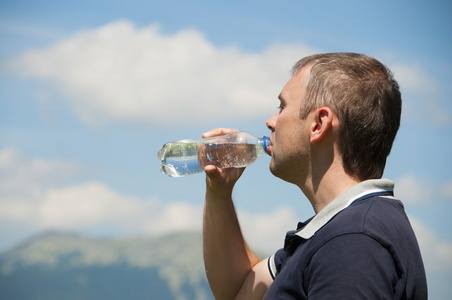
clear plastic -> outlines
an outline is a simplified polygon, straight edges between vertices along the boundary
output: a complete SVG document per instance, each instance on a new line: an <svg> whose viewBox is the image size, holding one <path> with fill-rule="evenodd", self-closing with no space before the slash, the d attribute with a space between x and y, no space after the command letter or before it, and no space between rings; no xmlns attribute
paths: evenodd
<svg viewBox="0 0 452 300"><path fill-rule="evenodd" d="M212 164L220 168L238 168L245 167L255 162L263 153L267 153L267 148L270 144L268 137L259 138L249 133L245 132L237 131L224 136L212 137L213 138L190 140L182 140L164 144L158 153L158 159L160 159L162 164L159 170L164 174L173 177L181 177L202 172L205 166Z"/></svg>

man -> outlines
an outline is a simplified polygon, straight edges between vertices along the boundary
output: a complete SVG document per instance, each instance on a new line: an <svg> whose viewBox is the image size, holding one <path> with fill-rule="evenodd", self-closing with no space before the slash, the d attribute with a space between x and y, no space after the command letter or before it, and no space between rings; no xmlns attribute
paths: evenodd
<svg viewBox="0 0 452 300"><path fill-rule="evenodd" d="M381 177L400 123L401 99L398 85L387 68L375 59L364 55L351 53L330 53L311 56L298 61L293 70L293 76L284 87L279 97L281 104L279 112L267 121L272 145L268 150L271 155L270 170L276 176L299 187L311 203L316 215L305 223L299 223L298 228L287 233L284 248L262 261L249 249L241 233L231 196L234 185L244 169L219 169L212 165L206 166L206 193L203 230L205 267L210 286L216 299L427 299L427 289L424 268L417 242L401 202L393 197L393 182ZM204 137L227 134L232 129L215 129L203 134Z"/></svg>

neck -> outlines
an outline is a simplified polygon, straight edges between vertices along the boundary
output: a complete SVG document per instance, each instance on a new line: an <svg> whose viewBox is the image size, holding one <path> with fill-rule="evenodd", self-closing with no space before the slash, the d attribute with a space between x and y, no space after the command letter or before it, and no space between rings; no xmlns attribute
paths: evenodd
<svg viewBox="0 0 452 300"><path fill-rule="evenodd" d="M335 161L323 172L314 173L311 178L307 179L305 183L300 188L309 200L316 214L317 214L332 201L347 190L362 181L347 174L344 169L341 161Z"/></svg>

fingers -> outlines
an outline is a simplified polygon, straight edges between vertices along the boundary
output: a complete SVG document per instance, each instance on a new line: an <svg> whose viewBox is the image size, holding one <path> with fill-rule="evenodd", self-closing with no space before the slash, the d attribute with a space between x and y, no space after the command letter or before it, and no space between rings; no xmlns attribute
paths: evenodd
<svg viewBox="0 0 452 300"><path fill-rule="evenodd" d="M219 169L214 165L206 165L204 168L204 170L209 177L214 177L219 175L220 173Z"/></svg>
<svg viewBox="0 0 452 300"><path fill-rule="evenodd" d="M213 195L231 195L232 191L235 184L242 174L245 168L234 168L220 169L213 165L208 165L203 168L207 176L206 177L207 190Z"/></svg>
<svg viewBox="0 0 452 300"><path fill-rule="evenodd" d="M226 135L235 131L237 131L236 129L228 128L218 128L207 131L207 132L202 134L203 139L204 138L207 138L217 136Z"/></svg>
<svg viewBox="0 0 452 300"><path fill-rule="evenodd" d="M235 184L242 174L245 168L225 168L221 169L216 166L215 163L211 163L207 161L205 152L207 151L207 147L200 147L198 154L201 168L203 166L206 176L207 189L212 196L212 194L219 195L229 195L232 191ZM227 135L238 130L230 128L217 128L208 131L201 136L204 138L208 138ZM220 150L217 149L216 155L222 155Z"/></svg>

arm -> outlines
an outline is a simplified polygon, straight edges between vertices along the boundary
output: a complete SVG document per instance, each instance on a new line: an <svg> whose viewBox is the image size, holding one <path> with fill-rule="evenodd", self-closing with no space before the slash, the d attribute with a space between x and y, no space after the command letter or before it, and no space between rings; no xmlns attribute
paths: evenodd
<svg viewBox="0 0 452 300"><path fill-rule="evenodd" d="M232 199L232 191L235 184L245 169L219 169L211 165L205 167L206 177L206 193L203 224L204 261L208 280L216 299L257 299L262 298L272 281L265 260L261 262L255 253L250 250L243 238L236 214ZM205 137L230 133L233 130L225 129L215 129L203 135Z"/></svg>

